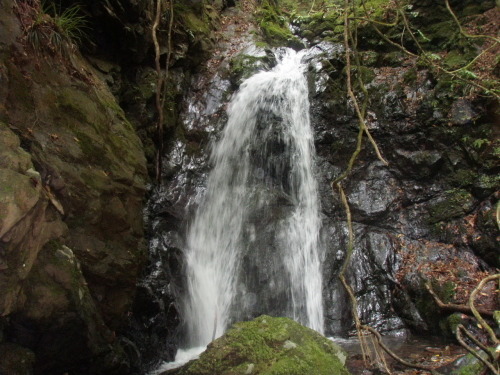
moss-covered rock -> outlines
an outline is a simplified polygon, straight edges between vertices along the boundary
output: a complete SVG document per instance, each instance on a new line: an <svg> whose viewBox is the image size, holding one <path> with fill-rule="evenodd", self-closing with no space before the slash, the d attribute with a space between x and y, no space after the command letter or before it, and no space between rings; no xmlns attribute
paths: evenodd
<svg viewBox="0 0 500 375"><path fill-rule="evenodd" d="M459 359L452 364L446 367L453 369L449 373L452 375L478 375L484 373L486 367L483 362L476 358L476 357L469 353L465 356ZM480 350L479 354L483 359L488 360L487 354L481 351Z"/></svg>
<svg viewBox="0 0 500 375"><path fill-rule="evenodd" d="M346 355L342 349L318 333L287 318L275 318L263 315L252 321L235 324L226 334L209 345L207 349L198 360L190 363L176 373L182 375L194 374L199 375L224 375L235 374L273 375L338 374L349 374L344 365Z"/></svg>
<svg viewBox="0 0 500 375"><path fill-rule="evenodd" d="M266 70L270 68L275 62L275 57L262 50L257 53L253 55L244 54L240 54L234 57L230 62L230 70L229 72L231 81L237 85L255 73L260 70Z"/></svg>
<svg viewBox="0 0 500 375"><path fill-rule="evenodd" d="M263 0L260 5L257 15L257 20L266 41L270 46L286 46L297 49L300 49L304 47L303 43L290 31L288 24L288 19L280 11L272 1L267 0Z"/></svg>
<svg viewBox="0 0 500 375"><path fill-rule="evenodd" d="M430 209L429 223L436 223L442 221L446 221L463 215L471 210L475 201L471 194L467 191L462 189L454 189L447 192L443 200L440 201L433 205Z"/></svg>

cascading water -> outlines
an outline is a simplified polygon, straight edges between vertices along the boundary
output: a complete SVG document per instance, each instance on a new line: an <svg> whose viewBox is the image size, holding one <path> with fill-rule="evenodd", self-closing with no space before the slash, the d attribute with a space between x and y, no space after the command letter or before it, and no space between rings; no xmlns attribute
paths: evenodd
<svg viewBox="0 0 500 375"><path fill-rule="evenodd" d="M186 258L188 293L183 303L184 315L188 331L188 345L193 346L204 346L223 333L232 321L248 317L256 311L267 313L254 306L260 298L258 288L251 285L246 265L257 263L251 258L268 251L258 247L260 233L255 228L255 223L270 217L271 204L277 195L288 208L286 213L278 217L273 230L275 248L268 250L276 252L275 262L282 262L270 268L287 270L269 282L271 291L274 284L280 283L287 287L275 301L282 301L280 314L294 319L318 331L323 332L322 284L319 235L320 225L318 192L313 173L314 146L310 124L307 82L304 73L306 65L301 62L304 53L281 48L277 53L278 64L274 69L256 74L245 81L228 106L228 121L221 139L214 147L211 157L213 168L208 178L206 194L188 231Z"/></svg>

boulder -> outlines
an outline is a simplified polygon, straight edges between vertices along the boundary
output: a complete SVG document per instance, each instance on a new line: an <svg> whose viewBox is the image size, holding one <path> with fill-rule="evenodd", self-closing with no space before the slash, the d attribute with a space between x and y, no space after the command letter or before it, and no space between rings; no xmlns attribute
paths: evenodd
<svg viewBox="0 0 500 375"><path fill-rule="evenodd" d="M347 356L343 350L331 341L315 331L305 327L288 318L277 318L263 315L251 321L237 323L221 337L210 344L205 352L201 354L199 359L191 362L174 373L180 375L226 375L233 374L276 375L280 374L293 375L309 374L314 375L349 374L344 365Z"/></svg>

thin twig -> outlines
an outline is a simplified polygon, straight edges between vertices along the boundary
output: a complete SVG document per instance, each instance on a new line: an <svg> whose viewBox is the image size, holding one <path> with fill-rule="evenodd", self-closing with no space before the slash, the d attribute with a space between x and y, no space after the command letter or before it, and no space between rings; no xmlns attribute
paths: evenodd
<svg viewBox="0 0 500 375"><path fill-rule="evenodd" d="M378 22L371 18L365 4L365 0L362 0L362 4L366 17L364 20L368 21L375 31L384 41L400 50L408 56L416 58L421 58L431 67L433 67L439 71L448 75L460 81L473 86L483 91L492 95L498 99L500 99L500 95L496 93L493 89L490 89L478 83L463 78L456 74L460 71L462 71L477 61L477 57L463 67L452 71L450 71L441 66L430 59L425 52L409 27L409 23L403 11L397 11L402 16L405 28L406 28L419 49L421 54L417 54L410 51L402 45L391 40L377 27Z"/></svg>
<svg viewBox="0 0 500 375"><path fill-rule="evenodd" d="M500 39L493 37L489 35L485 35L481 34L482 35L476 35L470 34L466 32L465 31L462 26L456 15L452 9L449 3L449 0L445 0L445 4L447 9L457 25L459 29L460 33L468 38L480 38L482 39L486 38L495 41L495 43L500 43Z"/></svg>
<svg viewBox="0 0 500 375"><path fill-rule="evenodd" d="M347 87L348 95L351 99L353 103L358 119L360 127L363 129L373 147L376 154L379 160L386 165L388 165L388 163L381 154L377 144L371 135L369 131L363 114L361 110L356 97L352 89L351 68L349 34L350 27L348 13L347 15L348 0L346 0L346 7L344 15L344 44L346 59L346 65Z"/></svg>
<svg viewBox="0 0 500 375"><path fill-rule="evenodd" d="M349 296L351 303L351 309L356 328L357 334L360 341L360 345L364 362L367 363L367 357L366 350L367 346L364 337L361 333L361 323L357 311L357 301L354 292L349 284L346 280L344 275L350 262L351 257L354 249L354 234L352 224L351 214L347 198L340 183L336 183L345 211L348 230L348 237L347 252L338 276Z"/></svg>
<svg viewBox="0 0 500 375"><path fill-rule="evenodd" d="M440 71L446 73L454 78L481 89L486 92L490 93L496 97L500 99L500 95L497 94L483 85L463 78L455 73L463 69L452 71L446 69L442 66L436 63L429 58L415 35L411 30L409 22L404 12L400 8L399 11L410 36L414 42L421 54L420 57L426 61L426 62ZM405 50L405 47L400 46Z"/></svg>

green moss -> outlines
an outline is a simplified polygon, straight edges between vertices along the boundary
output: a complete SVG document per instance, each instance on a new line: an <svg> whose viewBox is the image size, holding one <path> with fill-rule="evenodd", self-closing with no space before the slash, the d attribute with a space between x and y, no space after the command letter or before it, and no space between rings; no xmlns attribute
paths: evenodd
<svg viewBox="0 0 500 375"><path fill-rule="evenodd" d="M468 354L460 361L463 365L457 369L452 371L450 374L453 375L478 375L484 373L485 365L474 356L472 354ZM481 352L482 357L486 359L486 354ZM491 348L490 351L493 352L495 348Z"/></svg>
<svg viewBox="0 0 500 375"><path fill-rule="evenodd" d="M447 20L446 21L429 23L428 25L424 25L421 29L421 33L425 35L426 39L423 43L426 49L434 51L443 49L456 44L457 39L460 35L457 27L453 20L449 19L446 16Z"/></svg>
<svg viewBox="0 0 500 375"><path fill-rule="evenodd" d="M392 9L391 3L387 0L365 0L365 6L372 19L377 20L383 21L387 21L387 16ZM362 5L358 5L357 14L363 14L365 13L364 9Z"/></svg>
<svg viewBox="0 0 500 375"><path fill-rule="evenodd" d="M58 94L57 101L57 105L62 112L81 123L87 123L92 125L100 123L100 121L96 121L96 116L101 113L94 99L81 90L69 88L64 88Z"/></svg>
<svg viewBox="0 0 500 375"><path fill-rule="evenodd" d="M446 181L453 186L460 187L471 187L474 182L477 178L477 172L467 169L461 169L454 172L447 177Z"/></svg>
<svg viewBox="0 0 500 375"><path fill-rule="evenodd" d="M372 69L362 66L358 66L360 67L356 67L352 70L357 73L355 74L360 74L362 80L365 84L370 82L374 79L376 75L374 71Z"/></svg>
<svg viewBox="0 0 500 375"><path fill-rule="evenodd" d="M500 186L500 175L496 174L497 175L492 175L480 174L478 178L474 183L474 187L493 192L495 190Z"/></svg>
<svg viewBox="0 0 500 375"><path fill-rule="evenodd" d="M442 221L446 221L460 216L468 212L472 207L474 200L471 194L467 191L463 189L454 189L447 192L443 200L435 204L430 208L428 222L432 224Z"/></svg>
<svg viewBox="0 0 500 375"><path fill-rule="evenodd" d="M291 32L288 27L288 20L273 3L268 0L263 0L257 12L257 20L266 41L272 46L278 46L287 45L299 41Z"/></svg>
<svg viewBox="0 0 500 375"><path fill-rule="evenodd" d="M414 298L417 309L419 313L431 331L440 332L440 318L442 317L441 313L432 297L429 294L425 287L425 283L428 281L422 278L420 282L420 286L417 290L417 294ZM438 284L435 280L431 280L431 284L433 288Z"/></svg>
<svg viewBox="0 0 500 375"><path fill-rule="evenodd" d="M450 281L446 281L445 283L439 285L439 286L435 291L439 296L444 303L448 303L452 301L454 296L455 296L456 284Z"/></svg>
<svg viewBox="0 0 500 375"><path fill-rule="evenodd" d="M242 54L233 58L230 63L230 72L229 72L232 81L238 83L256 73L260 69L266 67L270 67L271 62L268 56L254 56Z"/></svg>
<svg viewBox="0 0 500 375"><path fill-rule="evenodd" d="M454 50L450 52L449 52L443 60L442 62L447 69L452 70L458 69L463 67L467 65L472 59L473 57L463 53L462 51Z"/></svg>
<svg viewBox="0 0 500 375"><path fill-rule="evenodd" d="M343 351L333 343L316 332L300 325L287 318L275 318L268 316L262 316L252 321L237 323L222 337L210 344L206 352L201 355L200 359L185 367L179 374L213 375L222 374L245 374L250 367L253 374L270 375L293 375L314 374L318 375L343 374L349 374L343 366L345 355Z"/></svg>
<svg viewBox="0 0 500 375"><path fill-rule="evenodd" d="M107 160L104 156L105 152L103 147L101 147L97 141L85 133L79 131L75 131L74 133L78 140L78 143L82 152L85 156L85 160L91 164L102 165L106 164L106 160Z"/></svg>
<svg viewBox="0 0 500 375"><path fill-rule="evenodd" d="M186 13L184 19L186 25L190 31L204 34L208 34L210 31L209 24L196 16L192 13Z"/></svg>
<svg viewBox="0 0 500 375"><path fill-rule="evenodd" d="M202 8L196 9L187 4L183 2L174 2L174 14L178 19L178 20L187 30L194 38L194 34L202 34L207 35L211 32L210 22L204 18L206 17L205 9Z"/></svg>
<svg viewBox="0 0 500 375"><path fill-rule="evenodd" d="M464 321L461 316L461 314L455 313L442 320L442 322L441 327L443 332L447 334L447 336L452 337L454 337L458 325L464 323Z"/></svg>
<svg viewBox="0 0 500 375"><path fill-rule="evenodd" d="M374 51L363 51L365 52L360 52L360 54L361 60L363 65L368 66L376 66L377 62L379 58L379 53L378 53Z"/></svg>
<svg viewBox="0 0 500 375"><path fill-rule="evenodd" d="M494 311L493 317L498 327L500 327L500 311Z"/></svg>
<svg viewBox="0 0 500 375"><path fill-rule="evenodd" d="M383 66L400 67L405 57L404 53L400 51L391 51L393 52L389 52L382 55L381 63Z"/></svg>
<svg viewBox="0 0 500 375"><path fill-rule="evenodd" d="M462 367L459 371L454 372L453 374L460 375L475 375L480 374L483 370L484 366L482 363L478 362L473 362L475 363L472 363L467 366Z"/></svg>

